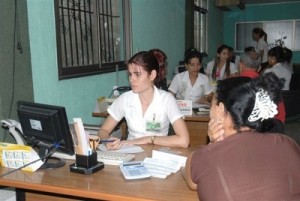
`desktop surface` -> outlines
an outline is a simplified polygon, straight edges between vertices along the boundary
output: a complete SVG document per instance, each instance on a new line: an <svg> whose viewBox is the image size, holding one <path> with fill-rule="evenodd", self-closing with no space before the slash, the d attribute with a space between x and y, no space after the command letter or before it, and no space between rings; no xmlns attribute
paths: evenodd
<svg viewBox="0 0 300 201"><path fill-rule="evenodd" d="M164 200L168 201L185 200L193 201L198 199L196 191L191 191L187 186L180 172L172 174L165 179L153 178L153 177L146 179L129 181L125 180L118 166L107 165L100 171L90 175L83 175L70 172L69 167L75 161L67 161L67 164L63 168L53 169L39 170L33 173L29 172L19 171L15 172L0 179L1 186L11 186L19 189L32 190L43 193L53 193L58 196L61 195L68 195L80 198L84 198L104 200L116 200L120 201L124 200L128 201L147 200ZM153 145L142 145L141 147L146 151L136 154L136 160L143 160L146 156L151 157L151 153L153 149L158 150L162 147ZM171 148L171 150L181 151L182 155L187 156L195 148L182 149L184 148ZM0 174L7 172L8 168L0 168Z"/></svg>

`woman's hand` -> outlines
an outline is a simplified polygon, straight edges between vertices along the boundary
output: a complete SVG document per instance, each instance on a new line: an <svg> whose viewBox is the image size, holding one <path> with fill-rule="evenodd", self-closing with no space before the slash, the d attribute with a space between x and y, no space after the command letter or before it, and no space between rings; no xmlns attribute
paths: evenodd
<svg viewBox="0 0 300 201"><path fill-rule="evenodd" d="M121 142L119 138L113 137L111 137L106 140L114 140L113 142L109 142L105 143L107 150L115 150L120 148L122 143Z"/></svg>
<svg viewBox="0 0 300 201"><path fill-rule="evenodd" d="M208 134L210 141L210 142L214 143L212 142L220 141L224 139L224 131L223 124L217 122L216 120L212 119L211 119L208 124Z"/></svg>

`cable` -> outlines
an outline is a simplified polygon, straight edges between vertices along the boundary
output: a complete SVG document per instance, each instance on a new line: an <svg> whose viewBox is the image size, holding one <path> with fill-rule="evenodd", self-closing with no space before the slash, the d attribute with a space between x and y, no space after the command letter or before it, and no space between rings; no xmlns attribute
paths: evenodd
<svg viewBox="0 0 300 201"><path fill-rule="evenodd" d="M30 165L39 161L39 160L43 160L47 158L53 154L56 150L59 146L60 147L58 144L54 144L52 148L52 150L51 150L41 158L35 160L20 167L16 169L14 169L5 173L1 175L0 174L0 178L1 178L14 172L22 169Z"/></svg>
<svg viewBox="0 0 300 201"><path fill-rule="evenodd" d="M13 54L12 75L12 92L11 99L9 107L9 112L8 117L11 118L12 108L14 102L15 94L15 73L16 57L15 46L19 53L21 53L22 55L23 51L21 42L20 31L19 19L18 4L18 0L15 0L14 19L14 33L13 48ZM7 136L7 129L4 133L2 142L3 141L5 141ZM17 41L17 46L16 44Z"/></svg>

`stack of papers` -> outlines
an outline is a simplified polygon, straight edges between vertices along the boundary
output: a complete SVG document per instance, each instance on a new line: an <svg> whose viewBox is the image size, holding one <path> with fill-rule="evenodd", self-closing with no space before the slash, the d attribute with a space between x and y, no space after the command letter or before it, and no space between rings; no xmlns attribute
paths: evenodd
<svg viewBox="0 0 300 201"><path fill-rule="evenodd" d="M145 166L151 174L151 176L164 179L169 175L172 173L174 173L178 172L181 167L185 166L185 164L187 157L177 155L159 151L153 150L152 153L152 158L145 158L143 162Z"/></svg>
<svg viewBox="0 0 300 201"><path fill-rule="evenodd" d="M197 114L209 114L210 110L206 108L199 108L197 112Z"/></svg>

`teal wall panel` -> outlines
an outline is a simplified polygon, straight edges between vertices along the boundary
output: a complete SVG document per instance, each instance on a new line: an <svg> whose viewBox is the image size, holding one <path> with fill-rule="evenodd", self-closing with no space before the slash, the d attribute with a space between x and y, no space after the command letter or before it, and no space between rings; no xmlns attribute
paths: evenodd
<svg viewBox="0 0 300 201"><path fill-rule="evenodd" d="M142 50L148 50L152 48L158 48L164 51L168 58L168 78L171 79L174 71L175 66L177 66L179 61L183 59L185 44L185 0L132 0L132 12L133 46L133 52L135 53Z"/></svg>
<svg viewBox="0 0 300 201"><path fill-rule="evenodd" d="M1 88L0 93L0 120L5 119L18 119L17 114L17 101L22 100L33 101L33 86L31 72L30 51L29 42L27 14L27 5L26 1L1 0L0 3L0 72L0 84ZM5 135L4 129L0 128L0 141L14 142L10 135ZM17 48L17 42L21 48L22 46L22 53Z"/></svg>

